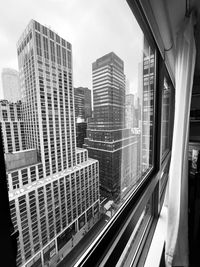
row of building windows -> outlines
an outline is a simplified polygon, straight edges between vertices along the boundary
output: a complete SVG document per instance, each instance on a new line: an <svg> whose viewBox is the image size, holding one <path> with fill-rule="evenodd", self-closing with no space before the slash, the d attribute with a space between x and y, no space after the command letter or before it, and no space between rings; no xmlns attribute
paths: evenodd
<svg viewBox="0 0 200 267"><path fill-rule="evenodd" d="M4 144L4 151L5 153L22 150L23 149L25 148L25 144L23 128L23 123L22 121L18 122L14 122L12 121L6 122L2 121L0 122L3 134Z"/></svg>
<svg viewBox="0 0 200 267"><path fill-rule="evenodd" d="M39 32L43 33L44 35L48 37L52 40L54 40L59 44L60 44L64 47L68 47L66 48L71 49L71 45L70 43L65 41L64 39L60 37L52 31L46 27L42 25L41 26L38 22L34 21L35 29Z"/></svg>
<svg viewBox="0 0 200 267"><path fill-rule="evenodd" d="M44 56L44 58L58 64L59 65L64 65L62 66L67 67L70 69L72 68L72 64L71 62L72 58L71 55L71 51L70 51L65 48L60 46L60 44L56 43L53 41L43 36L43 38L40 37L42 37L39 32L35 32L36 47L37 55L41 57ZM43 48L42 46L43 43Z"/></svg>
<svg viewBox="0 0 200 267"><path fill-rule="evenodd" d="M30 184L36 181L36 180L44 178L43 173L43 169L42 164L38 164L34 166L29 166L23 169L19 169L15 171L8 173L8 176L9 190L13 190L21 188L25 185Z"/></svg>
<svg viewBox="0 0 200 267"><path fill-rule="evenodd" d="M9 102L4 105L3 106L1 101L0 103L0 121L17 121L21 120L21 104L20 102L15 104L9 103Z"/></svg>
<svg viewBox="0 0 200 267"><path fill-rule="evenodd" d="M18 200L10 200L11 216L15 228L19 227L20 237L20 247L21 245L20 254L22 251L21 260L22 262L26 261L35 253L36 253L62 230L73 221L76 219L99 199L98 168L98 163L93 163L93 164L75 173L66 176L38 188L22 196L18 197ZM25 170L22 170L22 175L25 174ZM19 210L19 212L17 216L17 206Z"/></svg>

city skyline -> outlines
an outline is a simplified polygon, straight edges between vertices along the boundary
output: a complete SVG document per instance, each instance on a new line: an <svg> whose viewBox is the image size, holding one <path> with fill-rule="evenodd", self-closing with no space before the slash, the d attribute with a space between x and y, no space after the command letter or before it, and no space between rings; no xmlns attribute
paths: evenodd
<svg viewBox="0 0 200 267"><path fill-rule="evenodd" d="M9 3L15 6L14 1L9 1L3 4L2 13L0 17L0 56L1 60L0 65L0 73L6 67L18 70L16 47L17 40L23 30L32 18L40 22L44 25L49 25L52 30L57 32L61 36L71 42L73 47L73 65L74 87L78 86L91 88L92 82L91 75L92 77L91 63L102 55L112 51L119 55L125 61L125 73L129 81L131 89L136 92L138 84L137 63L140 56L138 53L133 53L140 45L142 37L139 26L137 27L131 12L127 7L127 3L123 1L119 1L118 6L113 10L114 1L109 1L109 6L107 1L101 1L101 3L97 3L88 0L83 3L80 1L75 1L66 3L63 1L43 1L40 5L40 9L36 11L36 4L32 2L26 3L22 1L17 3L17 10L24 10L20 17L18 12L12 12ZM0 100L2 97L2 83L0 80ZM9 18L4 16L11 11ZM52 22L52 13L55 19ZM122 37L124 41L122 46L121 41ZM123 32L126 27L127 33ZM133 22L130 26L130 20Z"/></svg>
<svg viewBox="0 0 200 267"><path fill-rule="evenodd" d="M109 220L123 201L124 197L136 184L139 178L141 162L140 153L141 142L140 133L136 135L131 128L126 128L125 109L126 92L135 93L131 90L133 81L126 71L127 60L123 56L119 49L118 53L111 43L102 50L96 47L95 58L93 53L85 53L89 63L81 62L85 68L89 65L93 69L88 75L93 84L87 88L92 88L93 94L93 118L87 121L87 135L83 143L79 143L81 148L77 148L76 132L78 130L75 124L76 112L76 100L79 107L83 106L86 112L86 107L79 94L75 98L75 89L85 88L85 84L77 85L74 81L75 58L81 55L74 50L71 40L37 20L32 19L18 36L17 49L21 95L21 101L17 104L0 100L0 116L5 146L5 156L10 206L14 228L19 231L17 264L35 266L38 260L42 266L48 262L53 266L64 258L93 226L101 219ZM140 28L139 38L140 42L140 51L135 54L132 46L132 54L137 56L136 63L132 58L128 58L128 62L133 62L131 70L138 90L141 84L140 80L144 78L138 67L142 62L143 33ZM86 128L81 127L79 139L83 142L83 132ZM77 116L84 117L84 112L78 109ZM109 203L117 204L115 206L107 207ZM126 52L126 47L122 46L121 51ZM108 208L112 214L107 213ZM134 71L134 66L138 69Z"/></svg>
<svg viewBox="0 0 200 267"><path fill-rule="evenodd" d="M11 267L46 267L113 266L124 267L132 265L148 265L155 256L152 250L162 215L166 215L165 199L171 171L170 163L173 146L174 115L176 120L177 111L175 104L176 89L172 63L176 58L171 54L165 59L162 52L169 38L163 38L166 29L170 30L174 23L169 20L160 20L153 1L147 4L139 0L103 0L99 1L87 0L42 0L7 0L2 5L0 12L0 143L2 156L2 234L4 246L2 264ZM157 259L162 259L165 242L163 237ZM165 18L169 18L170 12L162 12ZM164 30L160 26L166 26Z"/></svg>

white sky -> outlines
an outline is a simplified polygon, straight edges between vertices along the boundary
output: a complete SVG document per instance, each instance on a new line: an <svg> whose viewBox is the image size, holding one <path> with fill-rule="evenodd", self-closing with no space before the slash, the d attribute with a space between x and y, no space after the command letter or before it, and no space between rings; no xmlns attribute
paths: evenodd
<svg viewBox="0 0 200 267"><path fill-rule="evenodd" d="M126 79L128 79L131 92L136 92L138 85L138 63L141 62L141 50L143 46L143 35L128 5L125 0L6 0L1 2L0 17L0 72L2 72L2 68L13 68L18 70L18 66L16 46L17 41L31 19L35 19L40 23L44 25L49 26L63 38L72 44L73 66L73 81L75 87L80 86L92 88L92 63L98 58L112 51L116 53L124 62ZM3 98L2 89L2 83L0 80L0 99Z"/></svg>

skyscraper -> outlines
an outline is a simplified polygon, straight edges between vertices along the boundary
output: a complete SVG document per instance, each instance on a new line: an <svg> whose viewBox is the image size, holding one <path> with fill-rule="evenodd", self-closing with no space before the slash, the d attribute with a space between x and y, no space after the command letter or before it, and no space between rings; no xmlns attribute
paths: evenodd
<svg viewBox="0 0 200 267"><path fill-rule="evenodd" d="M126 127L129 128L134 128L135 126L135 112L134 99L134 95L132 94L126 94L125 99L125 107L126 107L125 111L125 115Z"/></svg>
<svg viewBox="0 0 200 267"><path fill-rule="evenodd" d="M8 68L4 68L2 71L2 83L3 89L4 99L8 100L12 102L16 102L19 100L21 100L20 88L19 83L19 74L16 70Z"/></svg>
<svg viewBox="0 0 200 267"><path fill-rule="evenodd" d="M91 90L90 90L86 87L76 87L78 88L74 88L74 92L75 110L75 116L77 121L77 118L81 118L82 119L86 122L89 119L87 118L91 118L92 114L91 101Z"/></svg>
<svg viewBox="0 0 200 267"><path fill-rule="evenodd" d="M100 168L100 190L102 196L106 197L118 202L130 185L134 183L137 178L138 159L137 154L137 138L132 134L130 129L125 128L125 85L124 62L114 53L112 52L98 59L92 64L93 86L93 99L94 117L90 123L87 132L87 137L85 141L84 147L88 149L89 156L99 160Z"/></svg>
<svg viewBox="0 0 200 267"><path fill-rule="evenodd" d="M71 44L46 27L32 20L23 33L17 45L21 89L22 89L21 119L24 124L24 145L26 149L13 153L5 153L10 203L11 216L15 229L19 231L17 265L32 266L49 264L55 266L59 260L67 254L80 240L85 232L89 230L99 218L99 191L98 160L88 159L87 149L76 149L76 138L75 123L74 100L72 78L72 51ZM5 112L7 107L0 108L2 121L6 120Z"/></svg>
<svg viewBox="0 0 200 267"><path fill-rule="evenodd" d="M111 130L124 128L125 124L125 83L124 64L122 60L115 54L112 52L96 60L92 65L93 91L93 100L94 118L94 122L95 128Z"/></svg>

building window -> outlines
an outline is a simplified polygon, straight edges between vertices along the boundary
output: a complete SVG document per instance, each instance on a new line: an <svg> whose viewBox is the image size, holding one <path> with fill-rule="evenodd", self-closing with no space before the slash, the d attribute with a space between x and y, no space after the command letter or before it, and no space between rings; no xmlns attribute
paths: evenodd
<svg viewBox="0 0 200 267"><path fill-rule="evenodd" d="M47 59L49 59L49 52L48 43L48 39L47 38L43 36L43 40L44 50L44 57Z"/></svg>
<svg viewBox="0 0 200 267"><path fill-rule="evenodd" d="M7 110L2 110L2 116L4 121L7 121L8 119L8 117Z"/></svg>
<svg viewBox="0 0 200 267"><path fill-rule="evenodd" d="M27 169L23 169L24 170L21 170L22 184L24 185L28 184L28 170Z"/></svg>
<svg viewBox="0 0 200 267"><path fill-rule="evenodd" d="M42 56L42 52L41 41L41 37L39 33L35 32L35 37L37 50L37 54L38 56Z"/></svg>
<svg viewBox="0 0 200 267"><path fill-rule="evenodd" d="M61 64L61 49L60 45L56 44L57 60L57 62L60 66Z"/></svg>

